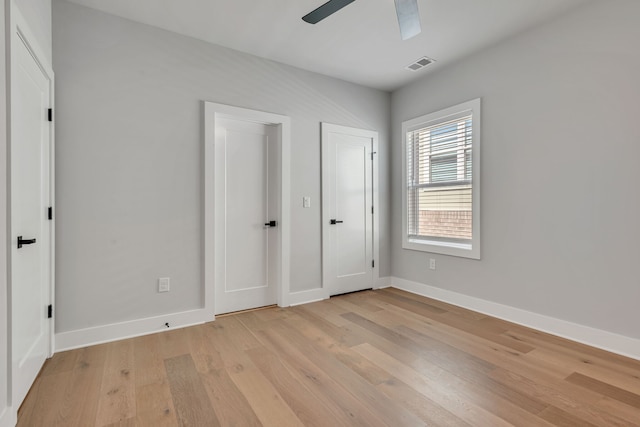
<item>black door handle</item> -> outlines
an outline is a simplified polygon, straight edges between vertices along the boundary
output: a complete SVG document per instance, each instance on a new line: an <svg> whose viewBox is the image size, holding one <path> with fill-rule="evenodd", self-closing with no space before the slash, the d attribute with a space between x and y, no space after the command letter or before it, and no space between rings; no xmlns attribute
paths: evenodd
<svg viewBox="0 0 640 427"><path fill-rule="evenodd" d="M273 220L270 221L264 224L267 227L276 227L277 225L277 221Z"/></svg>
<svg viewBox="0 0 640 427"><path fill-rule="evenodd" d="M22 236L18 236L18 240L17 247L18 249L22 248L23 245L28 245L36 243L36 239L35 238L31 239L23 239Z"/></svg>
<svg viewBox="0 0 640 427"><path fill-rule="evenodd" d="M343 223L343 221L334 219L331 219L330 222L331 226L332 225Z"/></svg>

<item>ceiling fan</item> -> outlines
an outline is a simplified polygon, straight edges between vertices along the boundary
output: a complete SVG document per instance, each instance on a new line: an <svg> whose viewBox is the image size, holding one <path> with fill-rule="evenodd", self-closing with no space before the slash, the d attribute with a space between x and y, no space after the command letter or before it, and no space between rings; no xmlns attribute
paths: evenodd
<svg viewBox="0 0 640 427"><path fill-rule="evenodd" d="M396 11L402 40L406 40L420 33L421 29L419 13L417 4L417 0L395 0ZM355 1L356 0L330 0L301 18L306 22L315 24Z"/></svg>

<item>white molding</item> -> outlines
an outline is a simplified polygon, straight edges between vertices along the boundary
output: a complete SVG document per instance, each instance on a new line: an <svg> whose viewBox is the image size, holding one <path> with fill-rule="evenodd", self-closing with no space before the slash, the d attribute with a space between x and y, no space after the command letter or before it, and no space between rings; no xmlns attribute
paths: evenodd
<svg viewBox="0 0 640 427"><path fill-rule="evenodd" d="M214 317L205 309L194 310L164 315L105 325L60 333L56 334L56 352L63 351L131 338L165 331L172 329L177 329L213 321ZM170 328L165 327L165 323L170 323Z"/></svg>
<svg viewBox="0 0 640 427"><path fill-rule="evenodd" d="M12 427L16 426L17 422L17 414L11 406L7 406L0 415L0 427Z"/></svg>
<svg viewBox="0 0 640 427"><path fill-rule="evenodd" d="M215 236L215 156L216 136L215 132L216 120L220 118L238 119L262 124L277 125L280 138L280 216L278 228L280 232L280 262L278 268L279 285L277 302L279 306L284 307L289 306L290 278L290 243L291 229L290 182L291 178L290 174L291 120L288 116L215 103L203 100L204 112L204 175L203 179L204 215L204 279L205 309L213 315L215 311L215 249L216 245Z"/></svg>
<svg viewBox="0 0 640 427"><path fill-rule="evenodd" d="M314 289L296 292L290 293L289 300L290 306L300 305L319 301L324 300L329 298L328 292L322 288Z"/></svg>
<svg viewBox="0 0 640 427"><path fill-rule="evenodd" d="M378 132L374 131L371 137L372 139L372 170L373 200L372 200L374 209L373 220L373 257L374 261L373 274L373 285L375 288L377 283L380 279L380 263L381 265L379 246L380 233L379 224L380 213L382 209L379 203L379 160L380 156L379 151L379 139Z"/></svg>
<svg viewBox="0 0 640 427"><path fill-rule="evenodd" d="M462 307L534 329L614 353L640 360L640 340L633 338L579 324L524 310L447 290L408 280L392 277L391 282L392 287Z"/></svg>
<svg viewBox="0 0 640 427"><path fill-rule="evenodd" d="M391 287L391 277L378 277L378 279L374 280L373 289L381 289Z"/></svg>

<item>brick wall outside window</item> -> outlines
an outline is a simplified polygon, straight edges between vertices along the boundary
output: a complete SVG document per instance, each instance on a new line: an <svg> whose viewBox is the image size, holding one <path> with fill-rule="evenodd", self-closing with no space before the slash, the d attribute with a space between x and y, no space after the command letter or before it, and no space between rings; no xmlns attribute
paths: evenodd
<svg viewBox="0 0 640 427"><path fill-rule="evenodd" d="M471 239L472 223L472 211L450 211L428 210L420 210L419 215L419 234L434 237L465 239Z"/></svg>

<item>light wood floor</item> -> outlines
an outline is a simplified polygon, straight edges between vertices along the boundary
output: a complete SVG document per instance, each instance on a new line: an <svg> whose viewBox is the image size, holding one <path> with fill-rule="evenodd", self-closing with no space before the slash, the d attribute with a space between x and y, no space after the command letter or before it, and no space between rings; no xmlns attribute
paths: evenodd
<svg viewBox="0 0 640 427"><path fill-rule="evenodd" d="M321 302L286 309L274 308L223 317L204 325L60 353L47 362L19 412L19 426L280 426L492 426L640 426L640 362L598 350L436 301L391 289L345 295Z"/></svg>

